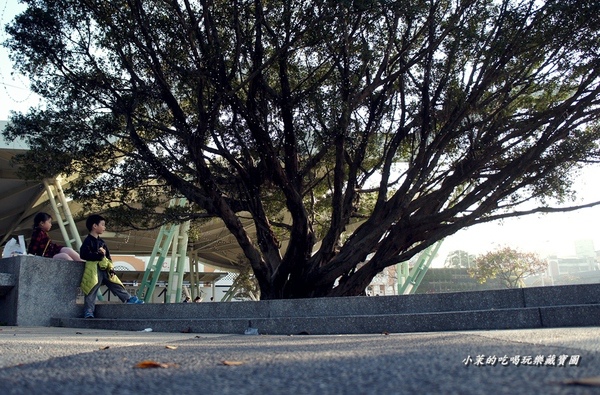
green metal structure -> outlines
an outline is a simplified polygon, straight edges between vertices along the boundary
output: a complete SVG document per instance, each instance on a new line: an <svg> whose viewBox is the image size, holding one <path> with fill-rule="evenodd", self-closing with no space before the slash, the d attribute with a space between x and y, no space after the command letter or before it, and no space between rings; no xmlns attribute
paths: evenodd
<svg viewBox="0 0 600 395"><path fill-rule="evenodd" d="M398 281L398 294L401 295L414 294L421 282L436 255L443 241L444 240L440 240L423 251L419 256L415 265L409 271L409 264L408 260L397 265Z"/></svg>
<svg viewBox="0 0 600 395"><path fill-rule="evenodd" d="M79 234L74 220L69 207L68 201L65 195L59 178L52 179L45 179L43 182L49 201L54 213L54 218L60 229L66 245L68 247L79 251L82 244L81 238Z"/></svg>
<svg viewBox="0 0 600 395"><path fill-rule="evenodd" d="M221 300L223 302L227 302L232 301L234 297L238 292L242 291L242 289L238 287L234 280L234 282L225 293L223 296Z"/></svg>
<svg viewBox="0 0 600 395"><path fill-rule="evenodd" d="M178 234L177 245L180 241L180 233L181 225L175 224L166 224L161 227L152 252L140 286L137 292L138 297L146 302L150 302L164 262L173 241L175 234ZM171 266L168 287L181 288L183 273L179 275L179 270L183 270L183 262L185 262L185 251L187 248L187 231L186 229L185 243L181 242L183 254L177 253L175 255L176 259L171 261ZM178 198L170 200L169 207L176 205L184 206L187 202L186 198ZM178 293L180 298L181 292ZM176 296L175 301L179 298ZM171 291L168 288L167 292ZM178 283L174 285L174 282Z"/></svg>
<svg viewBox="0 0 600 395"><path fill-rule="evenodd" d="M183 289L183 279L185 272L186 253L188 244L188 233L190 226L190 222L188 221L180 225L177 225L174 233L177 236L173 237L172 246L172 257L170 267L166 299L166 303L176 303L181 301L181 298Z"/></svg>

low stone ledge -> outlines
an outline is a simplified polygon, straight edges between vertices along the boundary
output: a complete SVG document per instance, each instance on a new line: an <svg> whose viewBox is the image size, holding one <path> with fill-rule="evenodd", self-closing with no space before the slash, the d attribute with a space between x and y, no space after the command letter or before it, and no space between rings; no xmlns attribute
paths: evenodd
<svg viewBox="0 0 600 395"><path fill-rule="evenodd" d="M346 334L391 332L421 332L471 330L511 329L600 325L600 303L595 302L600 291L600 284L553 287L420 295L279 300L251 302L154 304L136 305L102 304L96 306L96 319L58 319L54 325L102 329L141 330L149 327L158 332L177 332L187 330L196 333L233 333L242 334L250 321L263 334L293 334L305 332L311 334ZM526 307L524 302L525 296L528 302Z"/></svg>
<svg viewBox="0 0 600 395"><path fill-rule="evenodd" d="M563 306L552 306L540 308L540 312L542 327L546 327L550 328L557 327L570 327L593 326L600 326L600 304L583 304L581 305L573 305L566 308Z"/></svg>
<svg viewBox="0 0 600 395"><path fill-rule="evenodd" d="M537 287L522 288L524 295L525 303L525 307L546 306L577 305L582 304L600 304L600 284L596 283L590 284L581 284Z"/></svg>
<svg viewBox="0 0 600 395"><path fill-rule="evenodd" d="M168 317L173 319L202 318L208 317L236 319L241 317L266 318L318 317L369 315L385 315L431 313L528 308L532 307L592 304L600 304L600 284L582 284L576 285L538 287L514 289L445 293L368 297L346 297L278 300L231 302L176 303L156 304L149 304L138 306L108 304L96 306L96 316L100 318L125 319L143 319L157 317Z"/></svg>
<svg viewBox="0 0 600 395"><path fill-rule="evenodd" d="M6 292L0 299L0 322L6 325L17 326L50 326L52 316L76 317L81 315L81 307L76 304L78 288L83 273L84 265L80 262L68 261L45 258L34 256L16 256L0 260L0 271L10 276L13 285L4 288Z"/></svg>
<svg viewBox="0 0 600 395"><path fill-rule="evenodd" d="M148 327L157 332L174 332L243 334L250 321L253 328L258 328L259 334L272 335L283 335L306 334L314 335L337 334L361 334L424 332L470 330L541 328L539 309L529 308L527 309L514 309L416 314L382 315L300 317L274 318L189 319L121 319L117 320L106 318L85 319L77 318L53 320L53 325L77 328L141 331Z"/></svg>
<svg viewBox="0 0 600 395"><path fill-rule="evenodd" d="M223 318L177 318L118 319L104 318L87 319L79 318L54 318L51 324L55 326L77 328L140 331L149 328L156 332L180 332L203 333L243 334L250 321L253 328L257 328L260 334L270 335L321 334L356 334L425 332L479 330L524 329L584 326L600 326L600 305L564 305L549 307L508 309L409 314L338 316L257 318L253 317Z"/></svg>
<svg viewBox="0 0 600 395"><path fill-rule="evenodd" d="M522 289L480 291L436 294L426 294L368 297L364 296L352 297L317 298L257 301L185 303L148 304L136 306L113 304L96 304L96 316L101 318L126 319L142 319L152 317L169 317L175 319L198 318L206 317L225 318L251 317L258 318L317 317L427 313L474 310L525 308Z"/></svg>

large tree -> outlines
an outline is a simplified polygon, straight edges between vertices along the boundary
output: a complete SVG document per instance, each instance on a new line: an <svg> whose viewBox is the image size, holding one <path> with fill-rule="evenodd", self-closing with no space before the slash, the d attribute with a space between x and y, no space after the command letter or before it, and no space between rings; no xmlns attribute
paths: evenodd
<svg viewBox="0 0 600 395"><path fill-rule="evenodd" d="M589 0L431 0L427 1L341 0L316 1L274 0L24 0L28 8L6 28L10 36L6 43L19 70L30 77L33 90L47 99L47 107L13 115L5 136L27 138L32 150L22 158L30 177L80 173L70 193L96 208L111 209L115 217L136 227L151 227L166 221L219 217L237 241L257 277L262 299L358 295L383 268L405 260L463 228L487 221L555 209L551 206L571 197L570 178L583 162L596 159L599 131L600 2ZM170 196L184 196L190 204L178 210L158 210ZM255 235L242 226L241 218L253 218Z"/></svg>

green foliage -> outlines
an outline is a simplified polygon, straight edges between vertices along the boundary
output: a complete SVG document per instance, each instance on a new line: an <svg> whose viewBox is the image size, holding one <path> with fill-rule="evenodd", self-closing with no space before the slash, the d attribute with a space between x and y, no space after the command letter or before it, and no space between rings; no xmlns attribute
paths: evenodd
<svg viewBox="0 0 600 395"><path fill-rule="evenodd" d="M474 260L475 266L469 270L469 274L476 279L482 284L488 280L497 278L501 279L507 288L520 288L524 286L523 280L528 276L538 274L547 270L548 264L545 260L540 258L537 254L522 252L508 247L504 247L497 250L480 255Z"/></svg>

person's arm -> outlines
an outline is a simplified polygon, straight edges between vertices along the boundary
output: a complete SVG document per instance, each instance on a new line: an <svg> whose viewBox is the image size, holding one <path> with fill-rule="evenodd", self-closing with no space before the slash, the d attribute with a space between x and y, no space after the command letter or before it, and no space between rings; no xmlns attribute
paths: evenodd
<svg viewBox="0 0 600 395"><path fill-rule="evenodd" d="M88 236L84 241L80 249L80 255L81 259L88 261L100 261L105 256L98 250L99 246L97 241L92 237Z"/></svg>
<svg viewBox="0 0 600 395"><path fill-rule="evenodd" d="M110 254L109 249L105 242L101 239L99 237L99 244L101 244L105 251L105 255L108 259L112 261L111 255Z"/></svg>

